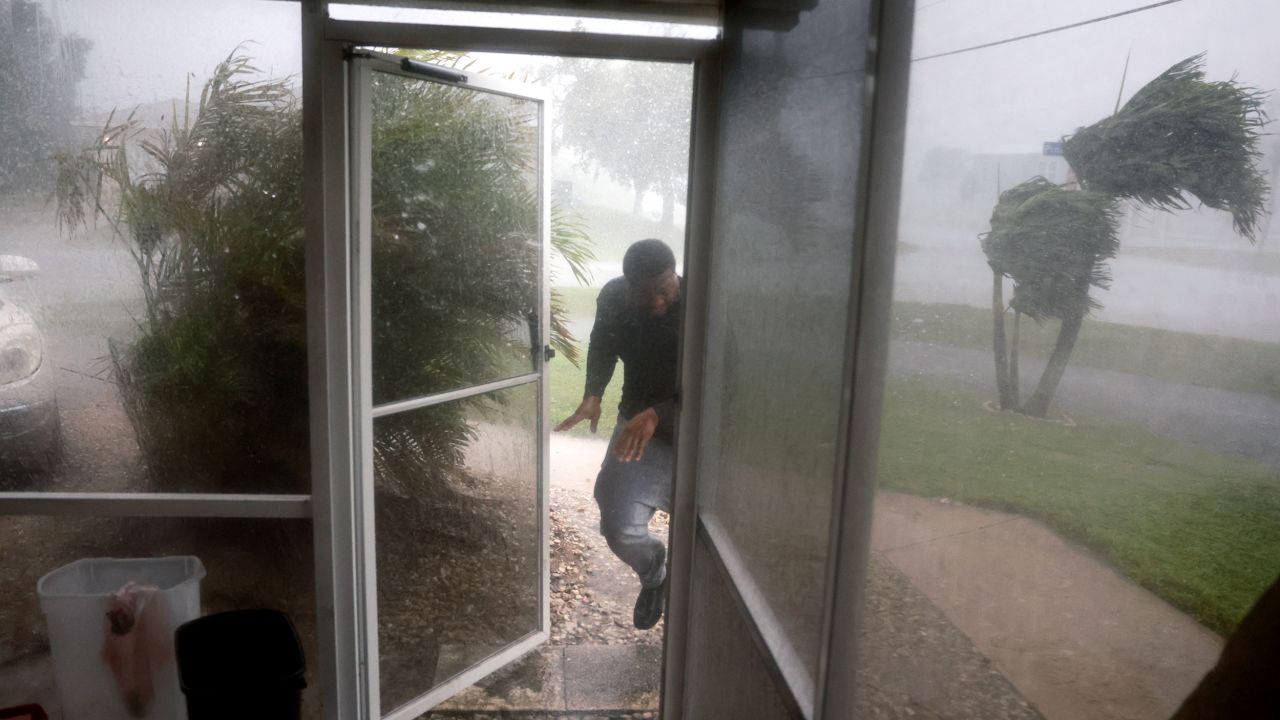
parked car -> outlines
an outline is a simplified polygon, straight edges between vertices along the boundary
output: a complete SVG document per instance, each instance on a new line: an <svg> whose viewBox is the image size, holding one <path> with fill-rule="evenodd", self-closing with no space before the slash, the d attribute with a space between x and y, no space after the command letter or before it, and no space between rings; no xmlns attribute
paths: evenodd
<svg viewBox="0 0 1280 720"><path fill-rule="evenodd" d="M55 393L55 367L49 356L45 337L37 322L38 312L37 295L31 285L39 270L38 264L28 258L12 255L0 255L0 479L11 475L14 468L48 472L56 464L61 454L60 420Z"/></svg>

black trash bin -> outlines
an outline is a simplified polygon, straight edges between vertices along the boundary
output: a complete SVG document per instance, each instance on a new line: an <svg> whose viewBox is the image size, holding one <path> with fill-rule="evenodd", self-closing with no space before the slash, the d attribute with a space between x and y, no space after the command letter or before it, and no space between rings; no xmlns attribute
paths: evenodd
<svg viewBox="0 0 1280 720"><path fill-rule="evenodd" d="M224 612L189 621L177 629L175 639L180 685L186 698L189 720L299 720L301 711L301 692L306 687L304 658L296 630L287 615L279 611L256 609Z"/></svg>

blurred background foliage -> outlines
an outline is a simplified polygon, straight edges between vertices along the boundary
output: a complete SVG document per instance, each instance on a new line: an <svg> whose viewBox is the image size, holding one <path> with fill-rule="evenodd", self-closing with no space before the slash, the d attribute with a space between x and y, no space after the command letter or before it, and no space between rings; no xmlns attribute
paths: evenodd
<svg viewBox="0 0 1280 720"><path fill-rule="evenodd" d="M113 363L155 490L256 491L270 477L271 487L307 492L309 478L300 105L291 79L264 79L239 48L216 68L197 102L173 112L169 127L158 131L114 114L92 147L58 157L57 196L61 221L69 228L101 218L110 223L135 260L146 301L134 343L112 343ZM375 401L490 380L535 368L528 326L538 298L538 214L534 166L538 144L527 106L495 101L443 85L376 73L373 97L373 341ZM465 447L474 436L467 411L492 404L479 398L379 420L375 452L381 490L447 511L449 476L461 473ZM590 239L575 217L552 212L552 248L577 274L592 257ZM554 347L576 361L576 341L565 322L563 303L553 296L551 326ZM513 356L524 358L519 371L511 366Z"/></svg>
<svg viewBox="0 0 1280 720"><path fill-rule="evenodd" d="M75 34L62 34L40 3L29 0L11 0L0 5L0 195L49 191L54 176L49 158L69 141L72 133L71 121L77 114L75 91L77 83L84 77L86 60L91 42Z"/></svg>

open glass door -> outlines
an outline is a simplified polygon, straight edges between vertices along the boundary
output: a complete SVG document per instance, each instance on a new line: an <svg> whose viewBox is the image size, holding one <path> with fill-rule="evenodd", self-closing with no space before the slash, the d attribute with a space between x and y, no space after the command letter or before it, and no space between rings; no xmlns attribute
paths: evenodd
<svg viewBox="0 0 1280 720"><path fill-rule="evenodd" d="M361 411L359 486L367 657L367 686L371 717L412 718L544 642L549 630L549 564L545 362L549 353L547 262L549 216L546 178L547 102L537 90L400 57L356 50L349 61L351 166L355 360Z"/></svg>

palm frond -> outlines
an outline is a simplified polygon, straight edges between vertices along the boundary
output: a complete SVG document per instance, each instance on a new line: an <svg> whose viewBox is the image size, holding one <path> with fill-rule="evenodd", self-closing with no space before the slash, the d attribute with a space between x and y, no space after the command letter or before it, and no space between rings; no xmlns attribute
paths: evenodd
<svg viewBox="0 0 1280 720"><path fill-rule="evenodd" d="M1107 263L1118 251L1117 205L1114 199L1103 193L1063 190L1041 176L1003 192L991 219L991 230L980 238L991 269L1014 280L1014 293L1011 306L1037 320L1049 317L1060 319L1098 308L1099 304L1089 294L1089 287L1107 288L1111 280Z"/></svg>
<svg viewBox="0 0 1280 720"><path fill-rule="evenodd" d="M553 205L551 211L552 235L551 241L553 250L561 256L565 261L578 284L585 287L593 282L589 264L597 259L587 225L580 215L573 211L558 205Z"/></svg>
<svg viewBox="0 0 1280 720"><path fill-rule="evenodd" d="M1164 210L1190 208L1184 193L1195 196L1206 206L1231 213L1236 231L1253 241L1269 197L1268 184L1257 163L1261 155L1258 146L1261 131L1268 120L1263 108L1267 94L1233 80L1206 82L1202 54L1178 62L1142 88L1114 114L1065 138L1063 153L1085 189L1131 199Z"/></svg>

